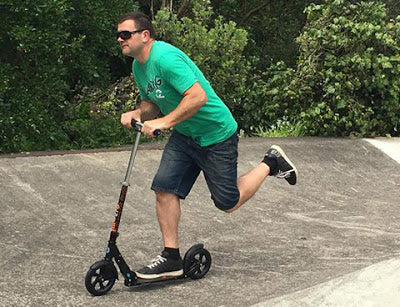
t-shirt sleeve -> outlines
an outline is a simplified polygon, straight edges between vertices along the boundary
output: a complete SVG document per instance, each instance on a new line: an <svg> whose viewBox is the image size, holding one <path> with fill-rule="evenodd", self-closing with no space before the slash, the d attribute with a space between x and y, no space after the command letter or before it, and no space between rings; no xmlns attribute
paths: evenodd
<svg viewBox="0 0 400 307"><path fill-rule="evenodd" d="M159 65L162 78L178 91L182 95L196 82L198 81L195 75L186 61L184 57L178 54L169 54L161 58Z"/></svg>

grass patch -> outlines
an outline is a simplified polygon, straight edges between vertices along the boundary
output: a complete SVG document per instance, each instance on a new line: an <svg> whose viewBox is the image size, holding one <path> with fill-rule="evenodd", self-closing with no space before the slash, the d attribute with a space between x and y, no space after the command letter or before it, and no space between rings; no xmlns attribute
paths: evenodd
<svg viewBox="0 0 400 307"><path fill-rule="evenodd" d="M297 137L304 136L305 134L303 123L299 121L293 123L287 120L287 118L282 118L284 119L279 119L276 123L267 128L259 127L254 129L257 136L262 137Z"/></svg>

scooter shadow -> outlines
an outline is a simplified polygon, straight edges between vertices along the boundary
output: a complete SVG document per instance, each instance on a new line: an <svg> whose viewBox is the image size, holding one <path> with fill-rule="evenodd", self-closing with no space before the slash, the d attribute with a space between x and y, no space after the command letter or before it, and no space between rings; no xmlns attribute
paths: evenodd
<svg viewBox="0 0 400 307"><path fill-rule="evenodd" d="M128 291L133 292L145 292L168 288L172 286L181 285L181 284L195 282L195 280L188 279L184 278L186 279L176 279L161 281L144 283L142 284L129 287Z"/></svg>

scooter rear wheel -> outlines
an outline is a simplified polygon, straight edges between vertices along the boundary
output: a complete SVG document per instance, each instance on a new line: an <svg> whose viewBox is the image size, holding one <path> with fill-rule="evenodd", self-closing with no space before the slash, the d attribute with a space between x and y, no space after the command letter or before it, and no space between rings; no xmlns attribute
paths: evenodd
<svg viewBox="0 0 400 307"><path fill-rule="evenodd" d="M205 276L208 272L211 266L211 256L209 252L204 248L202 244L198 244L189 249L184 258L184 269L185 275L193 279L199 279Z"/></svg>
<svg viewBox="0 0 400 307"><path fill-rule="evenodd" d="M117 277L117 272L115 267L111 261L102 260L95 263L91 266L86 275L85 282L86 289L94 296L100 296L105 294L110 291L114 284Z"/></svg>

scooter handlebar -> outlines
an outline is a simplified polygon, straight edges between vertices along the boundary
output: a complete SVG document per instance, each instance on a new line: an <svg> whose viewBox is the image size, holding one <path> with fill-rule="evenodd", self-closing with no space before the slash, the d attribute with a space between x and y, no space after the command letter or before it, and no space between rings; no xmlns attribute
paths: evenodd
<svg viewBox="0 0 400 307"><path fill-rule="evenodd" d="M137 129L135 130L141 131L142 127L143 127L143 123L135 120L136 119L132 119L131 122L131 126L135 128ZM160 129L156 129L153 133L154 136L159 136L161 135L161 131Z"/></svg>

